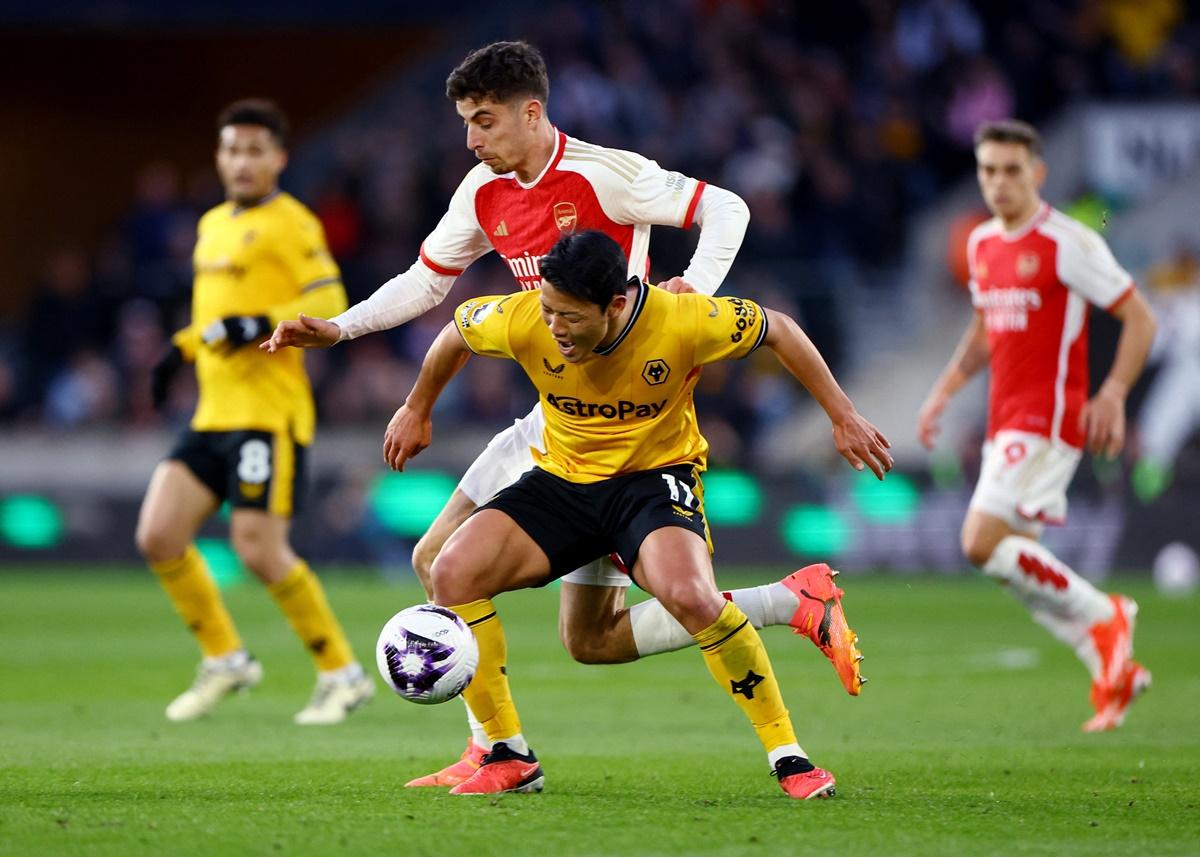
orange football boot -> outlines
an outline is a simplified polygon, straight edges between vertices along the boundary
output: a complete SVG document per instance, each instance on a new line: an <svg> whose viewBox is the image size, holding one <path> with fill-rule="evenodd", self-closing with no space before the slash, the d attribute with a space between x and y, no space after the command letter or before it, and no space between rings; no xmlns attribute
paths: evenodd
<svg viewBox="0 0 1200 857"><path fill-rule="evenodd" d="M479 768L488 751L478 745L473 739L469 738L467 746L459 760L435 773L414 779L406 783L405 787L451 787L456 786L470 778Z"/></svg>
<svg viewBox="0 0 1200 857"><path fill-rule="evenodd" d="M531 749L526 755L518 754L503 742L496 742L492 750L484 757L480 766L470 778L451 789L449 794L460 795L470 795L542 792L544 785L544 773Z"/></svg>
<svg viewBox="0 0 1200 857"><path fill-rule="evenodd" d="M1086 733L1113 730L1123 724L1129 705L1150 686L1152 679L1151 673L1133 659L1133 635L1138 606L1133 600L1121 595L1110 595L1114 608L1114 615L1110 621L1094 625L1089 632L1101 660L1101 676L1092 683L1090 698L1096 714L1081 726Z"/></svg>
<svg viewBox="0 0 1200 857"><path fill-rule="evenodd" d="M772 775L778 779L780 786L789 797L802 800L832 798L835 794L835 780L831 772L815 767L805 759L797 756L788 756L777 761Z"/></svg>
<svg viewBox="0 0 1200 857"><path fill-rule="evenodd" d="M807 636L833 664L848 694L858 696L867 679L861 676L860 666L863 656L857 648L858 636L848 627L841 602L843 591L834 584L833 580L839 573L822 562L798 570L780 581L799 599L799 606L789 623L796 634Z"/></svg>

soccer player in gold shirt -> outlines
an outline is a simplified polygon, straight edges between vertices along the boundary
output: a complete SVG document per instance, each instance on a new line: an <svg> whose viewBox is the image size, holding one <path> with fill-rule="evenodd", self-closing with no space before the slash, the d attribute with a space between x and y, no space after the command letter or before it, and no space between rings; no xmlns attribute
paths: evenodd
<svg viewBox="0 0 1200 857"><path fill-rule="evenodd" d="M691 394L703 364L746 356L762 344L770 348L829 414L838 451L857 469L870 468L880 479L892 464L886 437L858 414L807 337L791 319L745 299L670 293L626 277L627 263L617 243L599 231L564 236L541 262L542 290L473 300L462 305L431 347L413 389L387 429L384 456L396 470L432 441L431 409L446 384L473 353L517 360L538 390L545 412L544 453L535 450L535 467L484 505L452 535L433 565L433 602L456 611L472 628L480 645L479 669L463 695L494 744L476 772L450 792L457 795L541 791L544 773L523 735L507 680L505 636L491 598L501 592L545 584L583 563L615 550L639 586L653 594L696 640L711 674L747 715L766 751L771 769L790 798L830 797L835 783L832 774L813 765L799 745L764 646L751 621L715 587L700 475L706 464L707 443L699 433ZM809 597L830 607L834 593L820 589Z"/></svg>
<svg viewBox="0 0 1200 857"><path fill-rule="evenodd" d="M250 346L269 335L278 321L302 312L324 316L342 311L347 304L339 269L329 253L319 221L304 205L278 188L278 178L286 163L287 119L272 102L248 98L230 105L219 117L216 165L228 200L201 217L194 255L192 323L178 332L153 374L153 399L161 406L172 375L185 363L195 363L200 398L188 430L154 472L140 511L136 539L140 550L199 645L203 656L194 684L165 709L172 721L191 720L209 713L227 694L259 684L263 668L246 650L194 539L201 525L227 500L231 505L230 538L238 557L265 585L316 662L319 677L310 703L293 718L300 724L334 724L374 695L374 683L357 661L314 573L289 545L288 530L301 498L306 450L314 435L315 409L301 351L270 355Z"/></svg>

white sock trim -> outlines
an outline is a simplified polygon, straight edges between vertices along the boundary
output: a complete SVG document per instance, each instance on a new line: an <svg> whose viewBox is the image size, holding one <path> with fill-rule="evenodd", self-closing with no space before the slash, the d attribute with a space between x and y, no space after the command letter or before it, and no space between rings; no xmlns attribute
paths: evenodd
<svg viewBox="0 0 1200 857"><path fill-rule="evenodd" d="M789 743L774 748L768 752L768 762L771 770L773 771L777 762L781 759L790 756L798 756L807 759L808 757L806 753L798 743Z"/></svg>
<svg viewBox="0 0 1200 857"><path fill-rule="evenodd" d="M249 662L250 658L249 654L246 649L242 648L221 656L213 657L203 657L203 662L206 666L222 668L239 668L244 666Z"/></svg>
<svg viewBox="0 0 1200 857"><path fill-rule="evenodd" d="M318 671L318 676L323 682L342 683L350 683L359 679L365 674L363 668L359 662L355 661L340 668L332 670Z"/></svg>
<svg viewBox="0 0 1200 857"><path fill-rule="evenodd" d="M511 736L495 739L493 746L497 743L504 743L515 752L522 755L526 755L531 751L528 744L522 733L517 733Z"/></svg>

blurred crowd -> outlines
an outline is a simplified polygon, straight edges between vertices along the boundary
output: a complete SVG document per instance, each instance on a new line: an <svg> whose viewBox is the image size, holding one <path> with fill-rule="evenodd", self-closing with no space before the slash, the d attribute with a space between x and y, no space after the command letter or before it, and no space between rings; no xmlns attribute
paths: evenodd
<svg viewBox="0 0 1200 857"><path fill-rule="evenodd" d="M704 0L608 3L548 2L525 20L517 12L496 37L524 37L543 49L551 74L550 116L561 129L592 142L638 151L673 169L725 186L747 199L753 219L733 275L734 289L796 315L836 368L850 346L841 335L838 296L846 282L887 291L896 284L911 215L972 169L971 136L980 121L1013 115L1039 122L1070 101L1091 98L1179 98L1200 95L1196 26L1180 0L1020 1L998 4L948 0L853 0L819 12L806 4ZM187 419L194 392L185 380L175 388L167 414L154 413L148 395L148 372L171 332L187 322L195 225L201 212L221 199L214 175L184 176L168 161L146 166L136 180L128 213L98 247L64 247L49 258L20 328L0 345L0 422L65 427L107 422L142 425ZM470 47L448 32L445 50L424 61L428 70L396 80L388 97L325 130L319 144L302 140L284 184L321 217L353 303L408 266L471 162L460 125L438 84ZM506 270L485 260L466 274L448 304L406 327L310 356L321 416L324 423L384 422L399 403L429 342L459 298L513 288ZM800 401L766 358L707 372L697 395L718 455L739 462L758 429ZM527 410L532 396L507 362L475 360L441 407L455 419L500 423ZM658 228L651 243L655 278L673 276L685 268L696 235Z"/></svg>

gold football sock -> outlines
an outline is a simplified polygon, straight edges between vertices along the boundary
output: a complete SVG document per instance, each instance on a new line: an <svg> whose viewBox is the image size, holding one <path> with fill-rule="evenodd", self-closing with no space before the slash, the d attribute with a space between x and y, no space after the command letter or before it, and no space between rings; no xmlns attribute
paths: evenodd
<svg viewBox="0 0 1200 857"><path fill-rule="evenodd" d="M449 607L473 630L479 649L479 661L475 677L463 692L466 703L493 742L514 736L521 732L521 725L511 693L507 677L507 645L504 630L490 599L481 599L462 605Z"/></svg>
<svg viewBox="0 0 1200 857"><path fill-rule="evenodd" d="M268 590L293 628L313 657L319 670L324 671L337 670L354 662L355 658L343 631L327 600L319 580L303 560L299 560L284 579L268 586Z"/></svg>
<svg viewBox="0 0 1200 857"><path fill-rule="evenodd" d="M749 719L767 752L779 746L796 742L795 734L766 650L758 633L742 611L733 602L727 602L714 623L694 636L701 649L707 667L716 680L733 698Z"/></svg>
<svg viewBox="0 0 1200 857"><path fill-rule="evenodd" d="M178 613L195 636L204 657L216 657L229 654L242 648L243 644L204 560L194 544L190 544L181 557L165 562L149 563Z"/></svg>

